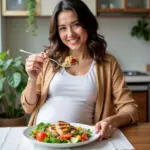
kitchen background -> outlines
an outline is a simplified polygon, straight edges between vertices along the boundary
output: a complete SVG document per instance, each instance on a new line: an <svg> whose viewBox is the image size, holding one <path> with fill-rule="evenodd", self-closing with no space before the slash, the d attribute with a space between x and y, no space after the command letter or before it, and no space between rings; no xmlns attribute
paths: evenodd
<svg viewBox="0 0 150 150"><path fill-rule="evenodd" d="M134 37L133 38L130 34L132 28L136 23L139 18L137 17L127 17L123 16L117 17L104 17L96 16L100 28L98 32L104 36L108 44L108 46L107 50L116 56L123 70L135 70L146 71L146 65L150 63L150 41L148 42L147 42L143 40L139 40ZM11 52L12 56L21 55L25 59L28 55L19 52L19 49L24 49L33 52L37 53L43 50L45 46L49 45L48 37L49 35L49 23L50 17L38 17L37 20L38 24L37 35L36 37L31 34L26 32L27 26L27 17L0 17L0 49L3 50L9 49ZM86 2L93 10L92 5L95 7L91 1L86 0ZM42 9L42 2L41 5L41 12L44 13ZM57 1L53 3L57 3L58 0L55 0ZM150 22L150 17L149 19L149 24ZM0 3L2 3L1 0Z"/></svg>

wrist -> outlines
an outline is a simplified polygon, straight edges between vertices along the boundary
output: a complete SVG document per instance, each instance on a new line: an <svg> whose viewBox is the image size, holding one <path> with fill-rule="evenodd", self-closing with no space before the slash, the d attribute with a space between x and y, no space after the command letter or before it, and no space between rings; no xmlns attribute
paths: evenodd
<svg viewBox="0 0 150 150"><path fill-rule="evenodd" d="M32 83L36 83L36 79L32 79L31 77L28 77L28 82Z"/></svg>
<svg viewBox="0 0 150 150"><path fill-rule="evenodd" d="M118 128L118 125L117 120L118 120L116 115L108 117L105 119L103 120L105 121L109 124L111 124L114 128Z"/></svg>
<svg viewBox="0 0 150 150"><path fill-rule="evenodd" d="M118 114L108 117L105 119L103 120L109 123L116 128L117 128L124 125L129 124L131 122L131 118L128 113L122 112L118 113Z"/></svg>

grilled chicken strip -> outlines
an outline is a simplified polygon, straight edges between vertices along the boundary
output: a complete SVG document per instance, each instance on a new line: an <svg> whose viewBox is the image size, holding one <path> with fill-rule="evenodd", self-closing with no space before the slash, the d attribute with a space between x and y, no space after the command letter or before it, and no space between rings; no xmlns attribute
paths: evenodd
<svg viewBox="0 0 150 150"><path fill-rule="evenodd" d="M78 132L78 130L73 126L71 126L70 133L72 134Z"/></svg>
<svg viewBox="0 0 150 150"><path fill-rule="evenodd" d="M59 135L63 135L69 133L70 133L71 125L69 123L62 121L58 121L56 124L56 129L59 134Z"/></svg>
<svg viewBox="0 0 150 150"><path fill-rule="evenodd" d="M56 129L56 126L55 125L51 125L48 129L52 134L53 136L58 137L59 135L59 134Z"/></svg>

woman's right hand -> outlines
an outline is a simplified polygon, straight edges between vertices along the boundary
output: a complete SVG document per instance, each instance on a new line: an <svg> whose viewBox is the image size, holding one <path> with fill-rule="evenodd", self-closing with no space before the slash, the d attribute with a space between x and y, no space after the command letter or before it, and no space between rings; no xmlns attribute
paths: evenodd
<svg viewBox="0 0 150 150"><path fill-rule="evenodd" d="M43 52L42 53L30 55L26 60L26 64L25 65L26 71L30 79L31 80L32 80L36 81L39 74L42 70L43 66L43 64L45 60L48 56Z"/></svg>

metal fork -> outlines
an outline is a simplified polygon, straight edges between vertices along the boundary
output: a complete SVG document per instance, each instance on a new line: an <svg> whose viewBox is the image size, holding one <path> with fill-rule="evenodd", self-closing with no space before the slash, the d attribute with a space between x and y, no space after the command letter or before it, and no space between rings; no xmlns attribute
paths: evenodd
<svg viewBox="0 0 150 150"><path fill-rule="evenodd" d="M55 60L51 58L49 58L50 60L54 62L58 65L62 67L67 67L65 68L70 67L73 65L71 65L65 66L59 63ZM21 52L33 55L34 54L36 54L22 49L20 49L20 53Z"/></svg>

